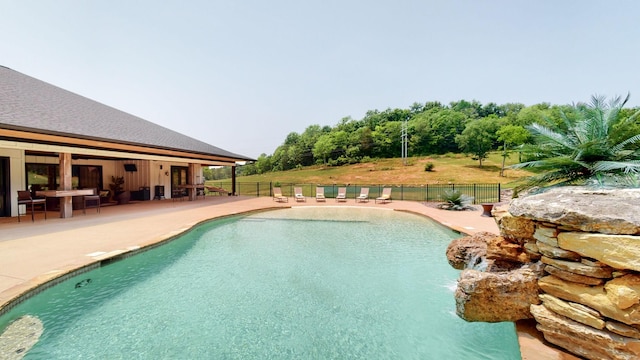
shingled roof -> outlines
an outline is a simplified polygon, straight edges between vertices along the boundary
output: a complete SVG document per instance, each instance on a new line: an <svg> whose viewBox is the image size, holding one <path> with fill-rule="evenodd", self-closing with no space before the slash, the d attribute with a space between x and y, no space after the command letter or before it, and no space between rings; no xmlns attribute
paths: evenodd
<svg viewBox="0 0 640 360"><path fill-rule="evenodd" d="M0 128L18 130L77 138L175 150L197 154L220 156L239 161L254 159L227 151L132 115L15 71L6 67L0 66Z"/></svg>

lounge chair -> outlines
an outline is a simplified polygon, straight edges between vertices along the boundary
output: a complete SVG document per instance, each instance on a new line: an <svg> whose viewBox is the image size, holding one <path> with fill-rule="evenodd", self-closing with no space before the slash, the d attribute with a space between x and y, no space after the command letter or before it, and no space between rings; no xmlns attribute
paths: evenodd
<svg viewBox="0 0 640 360"><path fill-rule="evenodd" d="M302 189L301 187L295 187L294 190L294 196L297 202L298 201L302 201L306 202L306 198L303 194Z"/></svg>
<svg viewBox="0 0 640 360"><path fill-rule="evenodd" d="M228 191L223 188L218 187L214 186L205 186L205 189L210 193L218 193L219 195L228 194Z"/></svg>
<svg viewBox="0 0 640 360"><path fill-rule="evenodd" d="M368 187L366 188L361 188L361 190L360 195L356 198L356 202L368 202L369 200L369 189Z"/></svg>
<svg viewBox="0 0 640 360"><path fill-rule="evenodd" d="M273 200L279 202L288 202L288 197L282 195L282 192L280 187L274 187L273 190Z"/></svg>
<svg viewBox="0 0 640 360"><path fill-rule="evenodd" d="M375 201L376 203L380 201L382 203L391 202L391 192L392 188L384 188L382 193L381 196L376 198Z"/></svg>
<svg viewBox="0 0 640 360"><path fill-rule="evenodd" d="M335 198L336 201L345 201L347 200L346 195L346 187L341 187L338 189L338 193Z"/></svg>
<svg viewBox="0 0 640 360"><path fill-rule="evenodd" d="M316 187L316 201L326 201L326 199L324 193L324 187Z"/></svg>

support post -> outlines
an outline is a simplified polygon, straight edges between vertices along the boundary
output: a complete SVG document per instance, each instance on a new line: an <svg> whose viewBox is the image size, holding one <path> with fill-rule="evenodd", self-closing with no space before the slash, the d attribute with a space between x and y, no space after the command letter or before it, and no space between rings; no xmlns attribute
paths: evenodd
<svg viewBox="0 0 640 360"><path fill-rule="evenodd" d="M72 157L71 153L59 153L60 190L72 190ZM68 218L72 217L73 208L72 203L72 197L70 196L60 197L60 218Z"/></svg>
<svg viewBox="0 0 640 360"><path fill-rule="evenodd" d="M231 190L232 195L237 195L236 192L236 167L235 165L231 167L232 189Z"/></svg>

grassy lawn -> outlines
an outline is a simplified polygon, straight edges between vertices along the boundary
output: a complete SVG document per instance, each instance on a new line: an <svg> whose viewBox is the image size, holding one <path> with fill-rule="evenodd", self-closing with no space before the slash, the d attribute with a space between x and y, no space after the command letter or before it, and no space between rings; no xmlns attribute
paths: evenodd
<svg viewBox="0 0 640 360"><path fill-rule="evenodd" d="M408 164L404 166L401 158L376 160L366 163L335 167L315 166L281 172L274 172L258 175L237 177L238 182L271 182L310 184L386 184L390 185L399 184L413 185L426 184L447 184L500 183L507 188L515 186L520 178L531 176L531 172L523 170L514 170L506 169L504 177L499 176L502 159L499 153L493 153L483 163L483 167L479 168L478 161L461 154L451 154L427 157L413 157L408 159ZM425 165L429 162L434 164L433 171L425 172ZM507 165L517 162L517 155L512 155L507 161Z"/></svg>

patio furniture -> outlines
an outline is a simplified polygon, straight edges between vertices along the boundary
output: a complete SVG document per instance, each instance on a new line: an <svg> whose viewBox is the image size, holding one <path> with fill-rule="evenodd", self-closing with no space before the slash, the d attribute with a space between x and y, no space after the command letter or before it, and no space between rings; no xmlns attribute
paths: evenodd
<svg viewBox="0 0 640 360"><path fill-rule="evenodd" d="M196 200L200 195L204 200L205 198L205 190L203 184L201 187L197 187L196 190Z"/></svg>
<svg viewBox="0 0 640 360"><path fill-rule="evenodd" d="M50 198L55 198L60 199L59 204L60 202L60 218L69 218L73 216L72 199L74 197L81 197L85 195L91 195L95 192L91 189L72 189L70 190L48 190L36 191L36 196L40 196Z"/></svg>
<svg viewBox="0 0 640 360"><path fill-rule="evenodd" d="M203 196L204 199L204 191L205 187L204 184L182 184L178 186L183 192L183 196L188 198L189 201L197 200L198 195L199 196Z"/></svg>
<svg viewBox="0 0 640 360"><path fill-rule="evenodd" d="M391 202L391 194L392 188L384 188L382 193L380 197L378 197L374 200L376 204L379 200L382 203Z"/></svg>
<svg viewBox="0 0 640 360"><path fill-rule="evenodd" d="M294 194L296 201L301 201L306 202L306 198L303 194L302 189L301 187L295 187L294 190Z"/></svg>
<svg viewBox="0 0 640 360"><path fill-rule="evenodd" d="M150 187L139 187L139 189L137 190L131 191L131 200L140 201L142 201L151 200L150 191Z"/></svg>
<svg viewBox="0 0 640 360"><path fill-rule="evenodd" d="M106 190L104 189L99 191L100 200L101 204L105 204L110 202L111 200L111 194L110 190Z"/></svg>
<svg viewBox="0 0 640 360"><path fill-rule="evenodd" d="M347 201L346 194L346 187L341 187L338 189L338 193L335 198L336 201Z"/></svg>
<svg viewBox="0 0 640 360"><path fill-rule="evenodd" d="M31 197L31 192L24 190L22 191L18 191L18 205L24 205L28 208L29 204L31 207L31 212L32 222L34 222L34 214L35 210L34 209L36 205L42 205L44 209L45 219L46 220L46 198L35 198L35 199ZM18 219L20 223L20 212L18 209Z"/></svg>
<svg viewBox="0 0 640 360"><path fill-rule="evenodd" d="M326 201L326 199L324 193L324 187L316 187L316 201Z"/></svg>
<svg viewBox="0 0 640 360"><path fill-rule="evenodd" d="M218 195L229 194L229 192L223 188L218 187L214 186L205 186L206 190L210 193L218 193Z"/></svg>
<svg viewBox="0 0 640 360"><path fill-rule="evenodd" d="M185 194L185 190L181 188L174 188L176 189L172 189L172 193L171 197L173 201L175 201L179 199L182 201L184 200Z"/></svg>
<svg viewBox="0 0 640 360"><path fill-rule="evenodd" d="M282 195L282 192L280 187L274 187L273 190L273 200L279 202L288 202L288 197Z"/></svg>
<svg viewBox="0 0 640 360"><path fill-rule="evenodd" d="M92 189L93 191L93 195L84 195L83 198L83 214L87 215L86 214L86 210L89 205L96 208L98 213L100 212L101 197L97 190L98 189Z"/></svg>
<svg viewBox="0 0 640 360"><path fill-rule="evenodd" d="M356 198L356 202L368 202L369 200L369 189L368 187L366 188L361 188L361 190L360 195Z"/></svg>

